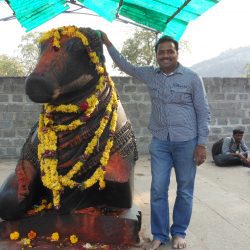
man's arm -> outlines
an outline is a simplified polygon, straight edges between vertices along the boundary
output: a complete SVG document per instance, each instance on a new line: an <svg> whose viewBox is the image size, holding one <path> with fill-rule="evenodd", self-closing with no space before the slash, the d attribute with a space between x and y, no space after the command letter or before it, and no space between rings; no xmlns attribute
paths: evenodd
<svg viewBox="0 0 250 250"><path fill-rule="evenodd" d="M106 34L107 33L105 33L101 31L102 35L103 42L107 48L108 51L112 59L117 66L123 71L129 75L136 77L138 80L146 83L149 79L150 78L152 78L152 74L154 70L152 66L137 66L133 65L126 60L117 50L111 42Z"/></svg>
<svg viewBox="0 0 250 250"><path fill-rule="evenodd" d="M248 150L248 148L244 140L242 140L241 143L241 149L245 152L249 151Z"/></svg>
<svg viewBox="0 0 250 250"><path fill-rule="evenodd" d="M193 81L193 101L196 114L197 118L198 138L198 145L206 145L207 143L209 133L210 115L210 111L207 98L205 89L204 84L201 78L197 75L196 75Z"/></svg>
<svg viewBox="0 0 250 250"><path fill-rule="evenodd" d="M232 144L231 142L232 138L228 137L226 137L223 142L222 149L222 154L229 154L227 155L231 154L230 145Z"/></svg>
<svg viewBox="0 0 250 250"><path fill-rule="evenodd" d="M102 31L100 31L102 35L102 38L103 42L107 48L108 49L112 44L107 35L105 35L107 34Z"/></svg>
<svg viewBox="0 0 250 250"><path fill-rule="evenodd" d="M206 146L208 138L209 130L210 116L210 112L204 86L202 79L197 75L194 79L193 86L193 101L197 119L198 139L198 144L195 150L195 159L198 166L202 164L205 161L206 157Z"/></svg>

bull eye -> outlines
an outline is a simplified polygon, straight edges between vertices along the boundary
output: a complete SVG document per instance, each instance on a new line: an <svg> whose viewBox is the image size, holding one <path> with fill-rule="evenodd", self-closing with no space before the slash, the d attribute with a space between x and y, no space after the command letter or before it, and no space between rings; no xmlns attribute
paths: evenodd
<svg viewBox="0 0 250 250"><path fill-rule="evenodd" d="M73 39L68 40L65 45L67 51L72 52L79 52L84 50L85 48L80 40L81 39L75 38L71 38Z"/></svg>

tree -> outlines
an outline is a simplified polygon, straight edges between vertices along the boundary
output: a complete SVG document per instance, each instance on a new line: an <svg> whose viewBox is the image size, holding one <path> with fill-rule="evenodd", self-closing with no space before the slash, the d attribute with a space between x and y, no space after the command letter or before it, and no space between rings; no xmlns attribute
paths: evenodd
<svg viewBox="0 0 250 250"><path fill-rule="evenodd" d="M249 77L250 79L250 64L246 64L244 68L246 73L245 77Z"/></svg>
<svg viewBox="0 0 250 250"><path fill-rule="evenodd" d="M154 52L153 48L156 40L156 35L154 32L137 28L133 36L125 41L122 49L121 52L132 64L143 66L141 65L150 65L155 64L155 59Z"/></svg>
<svg viewBox="0 0 250 250"><path fill-rule="evenodd" d="M133 37L127 39L124 43L122 48L121 53L128 61L135 65L141 66L150 65L155 65L156 63L155 53L154 48L155 42L156 44L157 37L155 32L139 28L136 28L135 33L134 31ZM179 50L182 51L186 51L190 50L190 46L188 42L183 40L179 42ZM118 67L114 64L113 63L113 68L117 68Z"/></svg>
<svg viewBox="0 0 250 250"><path fill-rule="evenodd" d="M25 74L27 75L32 72L36 64L38 57L39 54L38 43L37 41L40 34L39 32L31 32L22 36L21 40L21 44L17 47L20 49L21 57L21 62L23 63L25 70Z"/></svg>
<svg viewBox="0 0 250 250"><path fill-rule="evenodd" d="M40 33L36 32L30 32L30 33L23 35L21 39L22 39L21 42L18 47L20 50L20 55L17 57L13 57L5 55L0 55L0 75L3 76L27 76L33 69L36 64L39 52L37 44L37 40L40 35Z"/></svg>
<svg viewBox="0 0 250 250"><path fill-rule="evenodd" d="M15 57L11 57L6 55L0 55L0 76L7 77L25 76L25 70L19 58Z"/></svg>

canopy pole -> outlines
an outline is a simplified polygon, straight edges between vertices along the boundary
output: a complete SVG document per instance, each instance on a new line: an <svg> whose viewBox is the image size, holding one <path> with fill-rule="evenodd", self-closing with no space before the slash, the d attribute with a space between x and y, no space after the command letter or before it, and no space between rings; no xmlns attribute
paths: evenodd
<svg viewBox="0 0 250 250"><path fill-rule="evenodd" d="M116 13L116 18L119 18L119 11L123 3L123 0L120 0L119 3Z"/></svg>
<svg viewBox="0 0 250 250"><path fill-rule="evenodd" d="M174 14L167 19L166 24L167 24L173 19L174 19L177 14L190 2L192 1L190 0L186 0L177 10Z"/></svg>

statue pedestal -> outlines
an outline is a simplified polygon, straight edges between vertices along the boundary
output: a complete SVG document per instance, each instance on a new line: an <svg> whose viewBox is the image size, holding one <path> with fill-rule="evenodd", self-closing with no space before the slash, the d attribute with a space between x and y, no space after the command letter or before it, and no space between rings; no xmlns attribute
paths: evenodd
<svg viewBox="0 0 250 250"><path fill-rule="evenodd" d="M69 239L70 235L75 235L78 237L79 241L83 243L113 245L135 245L139 243L139 234L141 223L141 213L137 208L133 207L129 209L113 209L103 213L103 209L89 208L75 211L74 213L61 215L54 211L47 211L43 213L42 212L36 215L24 217L18 220L10 221L4 221L0 222L0 250L2 244L12 244L15 242L9 240L9 234L17 230L20 234L20 238L25 238L31 230L35 231L37 233L37 237L34 242L44 239L50 239L51 233L58 232L60 236L60 240L64 239Z"/></svg>

